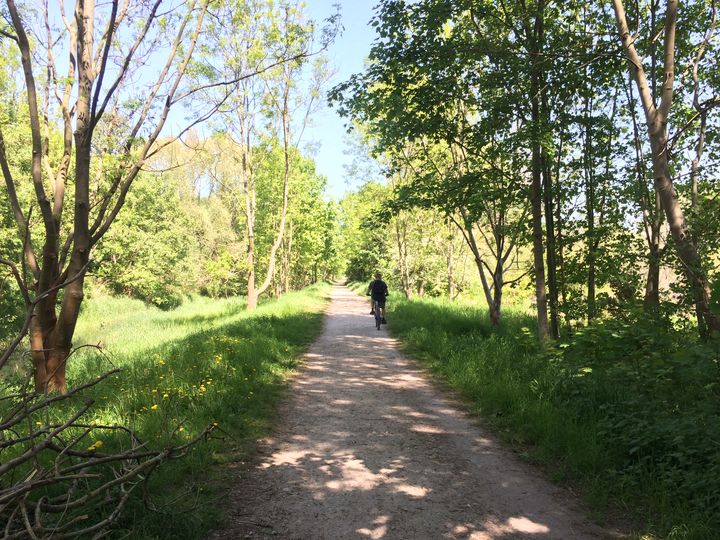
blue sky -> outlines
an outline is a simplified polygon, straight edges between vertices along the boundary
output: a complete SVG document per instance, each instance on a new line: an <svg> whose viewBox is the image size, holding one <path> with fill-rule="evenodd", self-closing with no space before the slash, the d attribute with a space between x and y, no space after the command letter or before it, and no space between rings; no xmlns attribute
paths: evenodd
<svg viewBox="0 0 720 540"><path fill-rule="evenodd" d="M311 17L317 20L324 19L335 11L334 4L339 4L344 30L329 50L328 55L330 62L336 73L329 86L333 86L347 79L353 74L362 71L364 59L368 56L375 34L374 29L367 24L374 13L375 0L306 0L308 11ZM344 126L345 120L339 117L334 110L325 105L315 116L306 134L306 142L312 142L319 145L315 158L318 172L328 177L328 194L337 201L347 190L358 186L347 186L345 179L344 164L352 162L352 158L344 153L347 149L346 132Z"/></svg>

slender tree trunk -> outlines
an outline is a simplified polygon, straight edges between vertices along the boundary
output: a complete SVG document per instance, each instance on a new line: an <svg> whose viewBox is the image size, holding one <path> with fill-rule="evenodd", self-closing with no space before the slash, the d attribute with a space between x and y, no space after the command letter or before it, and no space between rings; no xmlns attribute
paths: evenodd
<svg viewBox="0 0 720 540"><path fill-rule="evenodd" d="M401 212L394 218L394 224L396 243L398 254L398 263L399 263L401 286L406 297L411 300L412 293L408 265L407 242L406 225L403 213Z"/></svg>
<svg viewBox="0 0 720 540"><path fill-rule="evenodd" d="M595 211L596 197L593 155L592 104L590 98L586 98L584 107L585 133L584 156L583 155L584 166L586 221L586 262L588 270L587 277L587 320L589 324L595 319L596 313L596 252Z"/></svg>
<svg viewBox="0 0 720 540"><path fill-rule="evenodd" d="M450 220L446 220L446 226L448 230L447 243L448 243L447 258L447 279L448 297L453 301L455 297L455 290L456 286L455 281L454 241L453 236L452 225Z"/></svg>
<svg viewBox="0 0 720 540"><path fill-rule="evenodd" d="M243 187L245 199L245 213L246 217L245 222L247 241L246 263L247 267L247 293L246 308L250 311L256 309L258 300L258 294L256 286L256 265L255 232L256 210L256 198L254 178L252 177L253 171L250 165L249 147L250 141L249 133L245 133L243 146L240 150L241 154L241 163L243 178Z"/></svg>
<svg viewBox="0 0 720 540"><path fill-rule="evenodd" d="M646 277L643 304L645 312L653 316L657 316L659 312L659 288L661 261L660 236L662 223L662 210L660 205L659 196L653 189L652 197L647 187L647 173L635 108L635 101L632 88L632 74L626 92L630 105L630 110L633 127L633 140L636 157L636 169L638 196L638 202L642 212L644 229L648 251L648 267Z"/></svg>
<svg viewBox="0 0 720 540"><path fill-rule="evenodd" d="M534 136L532 152L532 174L531 197L533 250L535 277L535 291L537 311L538 336L541 342L547 341L548 335L548 316L545 277L543 236L542 217L542 155L543 149L540 135L542 131L541 98L543 73L542 60L542 53L544 37L544 0L539 0L537 8L532 36L533 46L530 93L532 108L532 124L534 131Z"/></svg>
<svg viewBox="0 0 720 540"><path fill-rule="evenodd" d="M556 252L556 238L553 209L554 205L553 200L553 190L552 173L549 161L549 157L546 153L543 157L544 192L544 201L547 247L547 273L549 300L550 316L550 328L551 336L555 339L559 339L558 294ZM560 151L562 147L562 143L560 143Z"/></svg>
<svg viewBox="0 0 720 540"><path fill-rule="evenodd" d="M660 281L661 256L660 243L660 229L661 221L658 219L661 215L661 208L656 208L655 215L650 226L650 236L648 260L648 269L646 279L644 298L644 308L649 314L657 315L659 311L660 299L659 293Z"/></svg>
<svg viewBox="0 0 720 540"><path fill-rule="evenodd" d="M293 222L291 219L288 224L288 232L285 252L283 259L283 293L288 293L291 289L290 279L291 273L291 262L293 238Z"/></svg>
<svg viewBox="0 0 720 540"><path fill-rule="evenodd" d="M464 228L462 229L465 240L473 255L475 263L479 273L484 294L488 308L489 318L494 326L499 325L501 317L502 277L503 276L502 255L500 252L496 264L496 270L491 276L493 281L491 286L487 279L485 263L474 234L474 224L470 222L465 214L463 214ZM496 281L499 275L500 281Z"/></svg>
<svg viewBox="0 0 720 540"><path fill-rule="evenodd" d="M562 209L562 202L559 198L555 207L555 223L557 231L557 263L559 270L559 283L560 299L564 308L563 311L566 331L572 332L572 321L567 307L568 303L567 292L567 281L565 272L564 257L564 241L563 232Z"/></svg>

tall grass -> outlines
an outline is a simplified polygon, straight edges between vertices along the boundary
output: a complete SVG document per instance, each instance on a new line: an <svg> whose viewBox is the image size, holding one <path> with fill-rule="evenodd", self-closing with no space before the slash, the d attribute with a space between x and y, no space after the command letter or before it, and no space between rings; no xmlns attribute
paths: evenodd
<svg viewBox="0 0 720 540"><path fill-rule="evenodd" d="M720 369L714 349L658 323L608 321L580 332L571 340L540 352L534 332L535 321L523 314L506 310L501 328L492 328L484 310L442 300L406 301L396 296L390 304L390 329L403 342L409 353L420 359L468 400L469 406L528 459L542 463L557 481L570 481L579 487L600 518L608 511L625 514L643 531L669 538L720 538Z"/></svg>
<svg viewBox="0 0 720 540"><path fill-rule="evenodd" d="M78 325L76 345L101 342L106 350L102 355L89 348L81 349L69 362L68 379L74 387L117 366L123 370L84 395L97 401L92 410L92 420L99 424L121 424L132 428L149 447L160 448L185 443L210 424L217 424L213 438L194 447L190 455L180 460L167 462L154 472L148 487L146 501L137 496L113 531L115 535L142 539L161 538L202 538L222 520L222 503L225 469L214 465L247 457L248 443L267 431L288 375L297 367L302 353L320 332L323 313L329 294L328 285L317 285L260 306L254 313L245 312L242 299L220 300L196 299L173 311L165 312L128 299L96 298L87 302ZM102 444L104 450L113 450L118 443L109 436ZM60 408L53 413L60 417L68 411Z"/></svg>

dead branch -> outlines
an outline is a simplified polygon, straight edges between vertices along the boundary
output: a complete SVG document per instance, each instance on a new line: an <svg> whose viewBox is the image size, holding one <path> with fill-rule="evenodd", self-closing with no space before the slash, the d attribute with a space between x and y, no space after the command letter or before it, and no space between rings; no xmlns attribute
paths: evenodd
<svg viewBox="0 0 720 540"><path fill-rule="evenodd" d="M186 443L152 450L128 427L82 422L94 406L93 400L83 396L83 392L93 387L120 370L113 370L64 395L47 396L30 392L17 394L11 404L3 403L4 415L0 429L0 451L8 457L0 467L0 519L5 523L3 539L102 537L119 517L137 486L146 484L153 470L163 461L184 457L193 446L207 439L218 426L211 424ZM63 405L59 414L66 418L60 422L36 427L36 418L57 416L56 409L61 403L81 398L82 404L68 416ZM95 443L85 449L88 440L107 441L108 451L101 453ZM171 435L176 436L179 430L173 429Z"/></svg>

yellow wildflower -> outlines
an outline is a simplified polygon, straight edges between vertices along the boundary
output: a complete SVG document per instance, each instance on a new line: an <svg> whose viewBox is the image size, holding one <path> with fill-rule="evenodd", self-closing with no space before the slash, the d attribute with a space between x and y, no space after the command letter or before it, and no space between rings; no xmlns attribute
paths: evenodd
<svg viewBox="0 0 720 540"><path fill-rule="evenodd" d="M153 411L158 409L158 405L156 404L155 404L150 407L151 411L152 409Z"/></svg>
<svg viewBox="0 0 720 540"><path fill-rule="evenodd" d="M87 451L92 452L93 452L99 449L103 445L103 441L97 439L94 443L87 448Z"/></svg>

